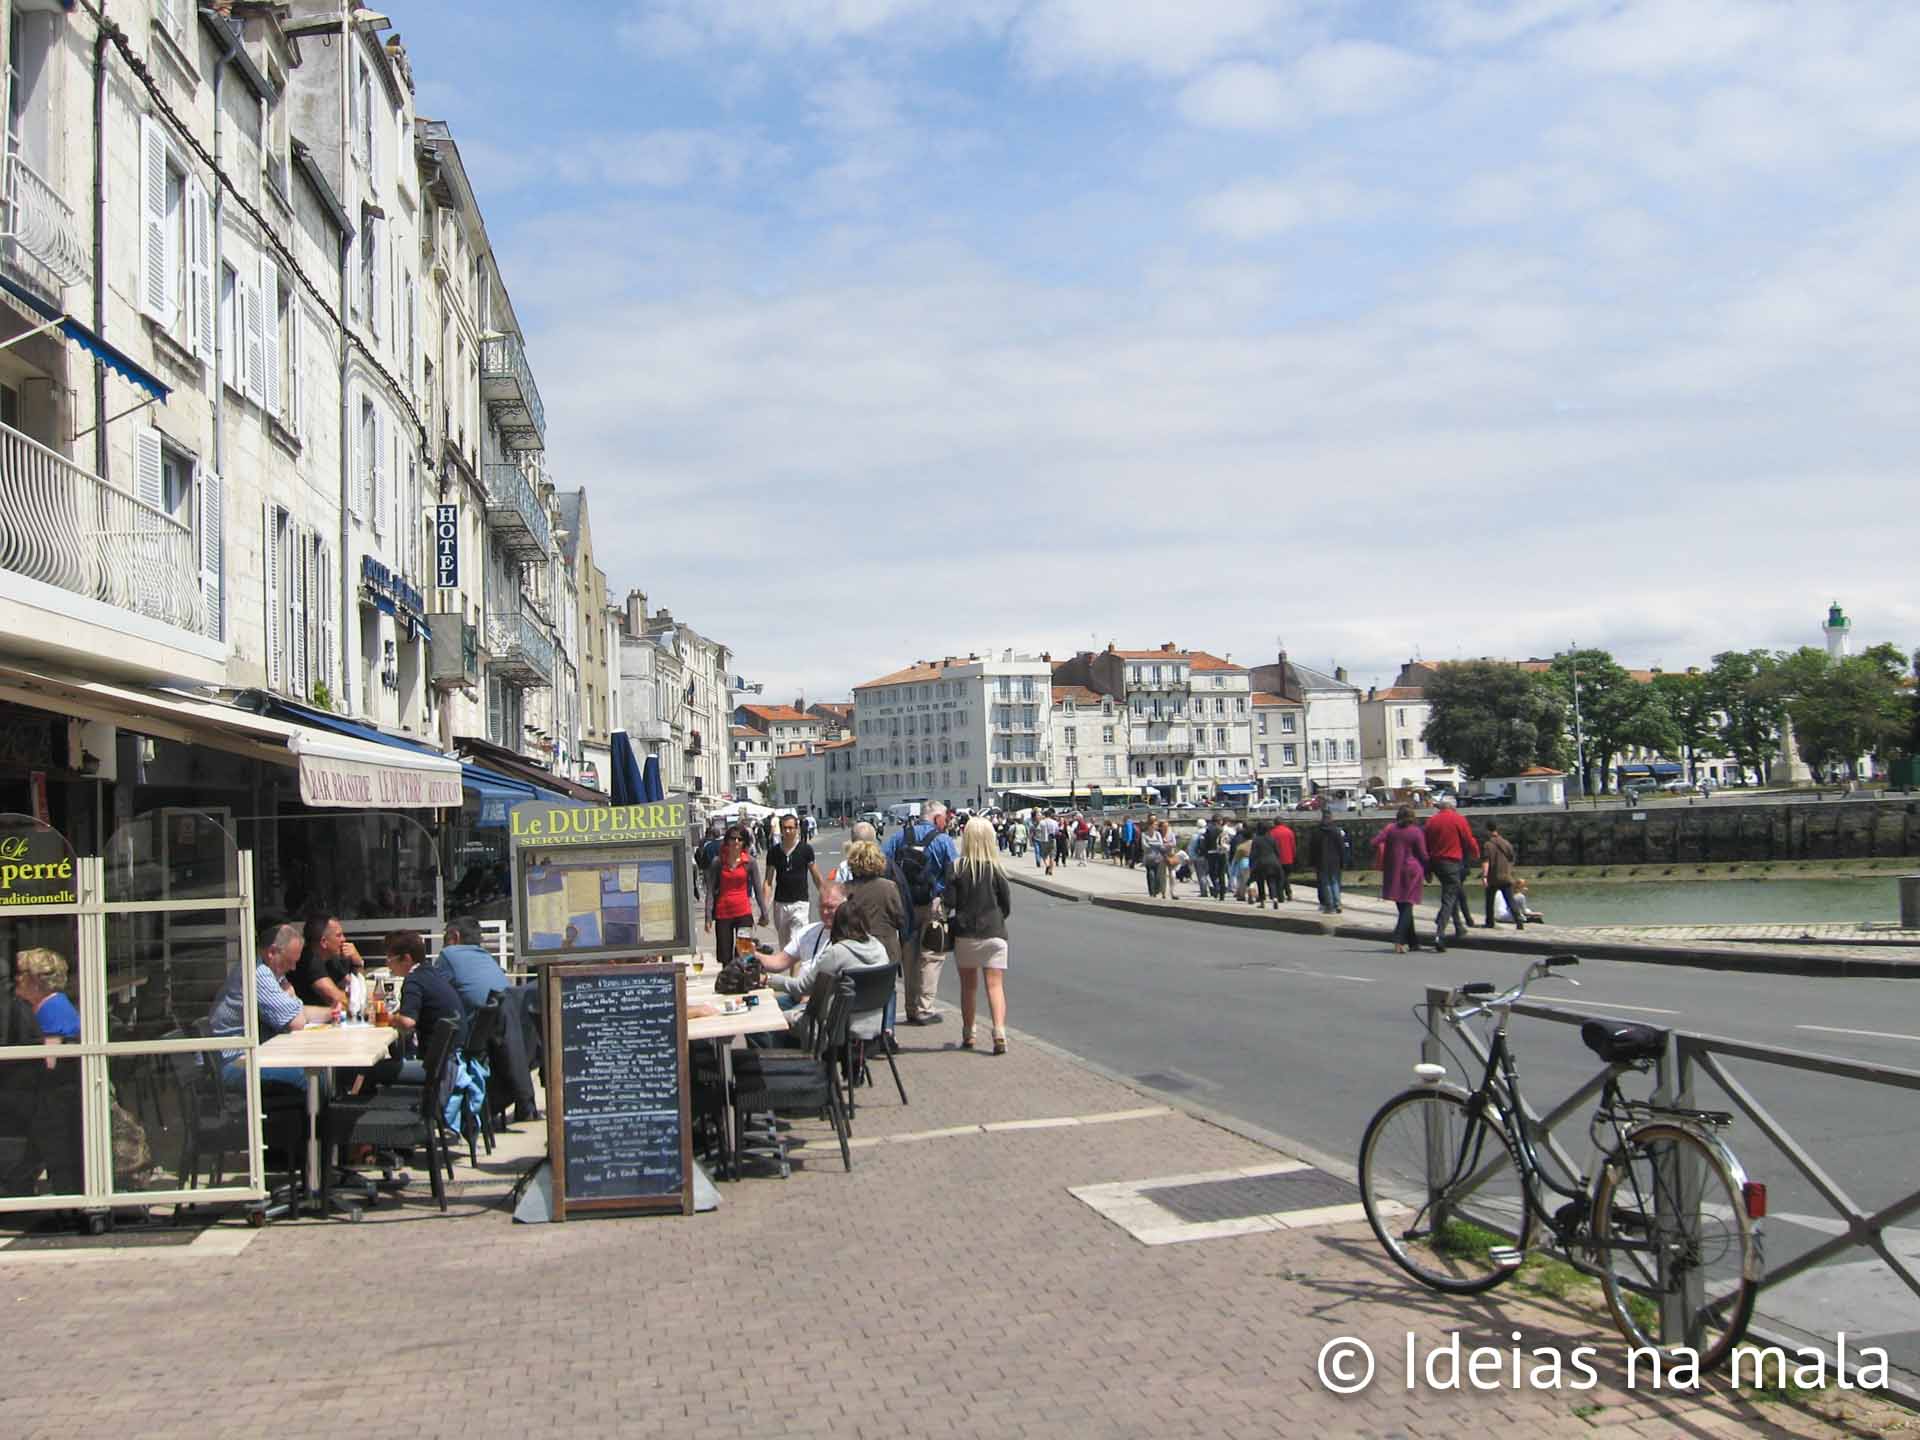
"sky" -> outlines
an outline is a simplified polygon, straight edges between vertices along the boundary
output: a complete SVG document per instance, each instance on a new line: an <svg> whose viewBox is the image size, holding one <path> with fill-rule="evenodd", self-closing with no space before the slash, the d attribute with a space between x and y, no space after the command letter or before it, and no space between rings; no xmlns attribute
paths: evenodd
<svg viewBox="0 0 1920 1440"><path fill-rule="evenodd" d="M550 471L561 488L587 487L595 549L615 596L635 587L735 653L735 668L779 697L829 698L918 658L974 651L1190 646L1261 664L1276 653L1386 684L1403 661L1607 646L1627 665L1684 668L1724 649L1816 644L1829 600L1846 605L1860 643L1920 644L1920 445L1920 7L1903 0L1398 0L397 0L385 5L414 62L419 113L450 122L474 180L547 410Z"/></svg>

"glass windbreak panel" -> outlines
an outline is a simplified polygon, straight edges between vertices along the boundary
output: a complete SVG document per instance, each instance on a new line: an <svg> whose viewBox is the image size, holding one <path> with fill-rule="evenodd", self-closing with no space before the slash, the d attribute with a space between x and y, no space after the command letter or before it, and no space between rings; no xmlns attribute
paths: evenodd
<svg viewBox="0 0 1920 1440"><path fill-rule="evenodd" d="M448 916L470 915L483 920L494 919L512 922L510 849L503 802L481 800L470 793L459 822L453 827L449 849L449 887L445 901Z"/></svg>
<svg viewBox="0 0 1920 1440"><path fill-rule="evenodd" d="M78 935L76 917L26 914L31 906L76 904L78 883L75 856L63 835L28 814L0 813L0 956L7 957L17 970L17 958L24 952L43 950L61 956L70 972ZM78 1000L69 976L67 987L69 1000Z"/></svg>
<svg viewBox="0 0 1920 1440"><path fill-rule="evenodd" d="M272 817L242 817L234 823L255 853L256 905L260 921L301 921L321 911L338 917L355 934L376 933L441 915L440 858L434 836L416 818L393 812L288 812Z"/></svg>
<svg viewBox="0 0 1920 1440"><path fill-rule="evenodd" d="M240 1073L229 1078L219 1050L115 1056L109 1061L113 1187L119 1194L246 1185L248 1180L248 1133L246 1103Z"/></svg>
<svg viewBox="0 0 1920 1440"><path fill-rule="evenodd" d="M254 953L252 938L241 933L242 912L216 909L111 914L104 920L107 943L107 1040L120 1043L203 1037L224 1030L230 1034L245 1018L239 1003L240 964ZM234 992L222 1007L222 994L230 989Z"/></svg>
<svg viewBox="0 0 1920 1440"><path fill-rule="evenodd" d="M111 903L229 898L239 895L238 854L232 830L225 814L179 809L161 809L140 815L122 825L109 842L105 879L106 899Z"/></svg>
<svg viewBox="0 0 1920 1440"><path fill-rule="evenodd" d="M0 1198L78 1196L84 1190L81 1063L75 1054L59 1055L64 1046L49 1046L47 1058L0 1059Z"/></svg>

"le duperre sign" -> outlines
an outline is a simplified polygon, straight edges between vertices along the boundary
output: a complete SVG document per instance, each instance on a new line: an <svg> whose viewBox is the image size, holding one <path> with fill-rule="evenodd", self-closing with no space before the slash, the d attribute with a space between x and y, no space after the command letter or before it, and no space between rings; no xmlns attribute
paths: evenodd
<svg viewBox="0 0 1920 1440"><path fill-rule="evenodd" d="M60 836L51 832L14 832L0 835L0 907L48 904L76 904L74 856Z"/></svg>
<svg viewBox="0 0 1920 1440"><path fill-rule="evenodd" d="M689 807L682 800L599 807L523 803L514 807L511 817L513 843L549 846L619 844L625 842L661 842L685 838Z"/></svg>

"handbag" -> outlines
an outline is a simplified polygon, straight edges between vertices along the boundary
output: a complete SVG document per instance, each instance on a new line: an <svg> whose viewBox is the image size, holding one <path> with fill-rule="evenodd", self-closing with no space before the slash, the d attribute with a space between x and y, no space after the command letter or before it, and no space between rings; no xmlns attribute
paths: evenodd
<svg viewBox="0 0 1920 1440"><path fill-rule="evenodd" d="M951 951L951 936L947 923L943 920L937 918L928 920L921 930L920 947L923 953L932 954L943 954Z"/></svg>
<svg viewBox="0 0 1920 1440"><path fill-rule="evenodd" d="M743 994L765 987L765 972L762 963L756 956L728 960L722 967L715 980L715 993L728 995Z"/></svg>

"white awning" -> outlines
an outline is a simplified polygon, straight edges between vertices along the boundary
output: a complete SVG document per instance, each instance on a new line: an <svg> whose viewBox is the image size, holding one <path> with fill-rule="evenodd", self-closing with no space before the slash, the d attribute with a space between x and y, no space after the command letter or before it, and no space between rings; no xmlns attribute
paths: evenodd
<svg viewBox="0 0 1920 1440"><path fill-rule="evenodd" d="M462 768L458 760L300 726L220 703L185 696L0 666L0 698L82 719L107 722L140 734L203 746L298 769L303 803L320 808L371 809L453 809L461 806Z"/></svg>

